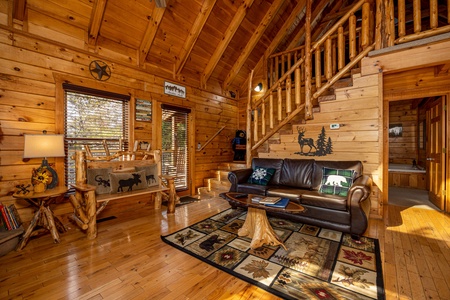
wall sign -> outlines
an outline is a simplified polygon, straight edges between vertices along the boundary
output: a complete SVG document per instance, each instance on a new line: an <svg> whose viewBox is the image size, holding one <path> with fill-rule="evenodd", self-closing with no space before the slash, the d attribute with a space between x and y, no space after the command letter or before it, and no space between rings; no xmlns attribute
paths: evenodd
<svg viewBox="0 0 450 300"><path fill-rule="evenodd" d="M186 98L186 88L183 86L168 82L165 82L164 85L164 92L165 94L183 98Z"/></svg>

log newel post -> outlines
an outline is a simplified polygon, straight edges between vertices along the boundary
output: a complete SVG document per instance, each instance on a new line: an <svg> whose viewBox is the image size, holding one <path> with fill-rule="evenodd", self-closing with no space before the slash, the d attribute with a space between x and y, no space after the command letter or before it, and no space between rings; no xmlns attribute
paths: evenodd
<svg viewBox="0 0 450 300"><path fill-rule="evenodd" d="M312 82L311 75L312 70L311 61L311 4L312 0L307 0L306 3L305 29L305 120L312 119L312 93L311 89L312 87L311 80Z"/></svg>
<svg viewBox="0 0 450 300"><path fill-rule="evenodd" d="M251 143L251 126L252 100L251 96L252 90L252 86L253 76L254 70L252 69L249 77L248 84L248 93L247 110L246 131L247 135L246 148L246 164L249 169L251 166L251 148L252 150Z"/></svg>

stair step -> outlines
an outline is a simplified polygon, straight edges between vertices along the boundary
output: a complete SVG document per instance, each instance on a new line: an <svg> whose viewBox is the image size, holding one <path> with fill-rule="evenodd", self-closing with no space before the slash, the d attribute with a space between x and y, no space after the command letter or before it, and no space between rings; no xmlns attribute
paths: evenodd
<svg viewBox="0 0 450 300"><path fill-rule="evenodd" d="M198 189L197 187L197 191L199 199L206 199L214 197L217 197L219 193L213 190L212 191L207 187L199 187Z"/></svg>
<svg viewBox="0 0 450 300"><path fill-rule="evenodd" d="M333 90L341 88L349 87L352 86L352 78L344 78L337 81L337 82L333 84L332 88Z"/></svg>
<svg viewBox="0 0 450 300"><path fill-rule="evenodd" d="M211 171L212 175L217 179L218 179L222 181L228 181L228 174L230 170L213 170L215 171Z"/></svg>
<svg viewBox="0 0 450 300"><path fill-rule="evenodd" d="M219 180L216 178L205 178L204 181L204 186L208 187L210 191L211 190L216 190L225 191L229 191L231 184L228 180L224 181Z"/></svg>
<svg viewBox="0 0 450 300"><path fill-rule="evenodd" d="M322 95L318 97L318 101L320 102L331 101L336 99L336 95L334 93L331 95Z"/></svg>
<svg viewBox="0 0 450 300"><path fill-rule="evenodd" d="M221 170L234 170L239 169L246 168L246 166L245 162L222 162L224 163L220 163L218 167Z"/></svg>

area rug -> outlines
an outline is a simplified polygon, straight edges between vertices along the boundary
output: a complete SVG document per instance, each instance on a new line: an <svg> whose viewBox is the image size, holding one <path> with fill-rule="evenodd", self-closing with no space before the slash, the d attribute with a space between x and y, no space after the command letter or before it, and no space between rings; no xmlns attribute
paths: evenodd
<svg viewBox="0 0 450 300"><path fill-rule="evenodd" d="M163 241L176 248L230 274L270 292L279 297L287 299L384 299L384 292L379 245L378 240L363 236L357 243L347 234L314 226L294 222L269 216L269 220L274 230L287 247L287 251L281 246L263 246L253 250L249 248L250 238L240 237L236 234L245 221L246 211L239 209L227 209L227 210L169 235L161 237Z"/></svg>

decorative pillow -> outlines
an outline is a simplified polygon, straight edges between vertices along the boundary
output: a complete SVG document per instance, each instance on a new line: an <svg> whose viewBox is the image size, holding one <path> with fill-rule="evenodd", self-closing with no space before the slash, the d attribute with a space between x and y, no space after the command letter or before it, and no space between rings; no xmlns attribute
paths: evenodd
<svg viewBox="0 0 450 300"><path fill-rule="evenodd" d="M87 183L96 187L95 193L97 194L101 194L110 193L111 189L110 185L110 181L109 174L111 173L112 169L113 168L99 168L97 169L87 169Z"/></svg>
<svg viewBox="0 0 450 300"><path fill-rule="evenodd" d="M132 173L110 173L111 193L117 193L130 191L135 190L143 189L147 188L147 183L145 179L145 171L137 171Z"/></svg>
<svg viewBox="0 0 450 300"><path fill-rule="evenodd" d="M249 176L248 183L262 185L266 186L274 174L276 170L277 169L271 168L265 168L256 166L255 169L250 177Z"/></svg>
<svg viewBox="0 0 450 300"><path fill-rule="evenodd" d="M159 180L157 164L151 164L153 165L143 166L136 166L136 171L145 171L145 177L147 182L147 186L157 186L160 184Z"/></svg>
<svg viewBox="0 0 450 300"><path fill-rule="evenodd" d="M324 167L323 170L323 174L320 188L319 192L327 194L340 195L338 196L347 197L348 191L352 184L355 171L354 170L338 169L332 169Z"/></svg>

